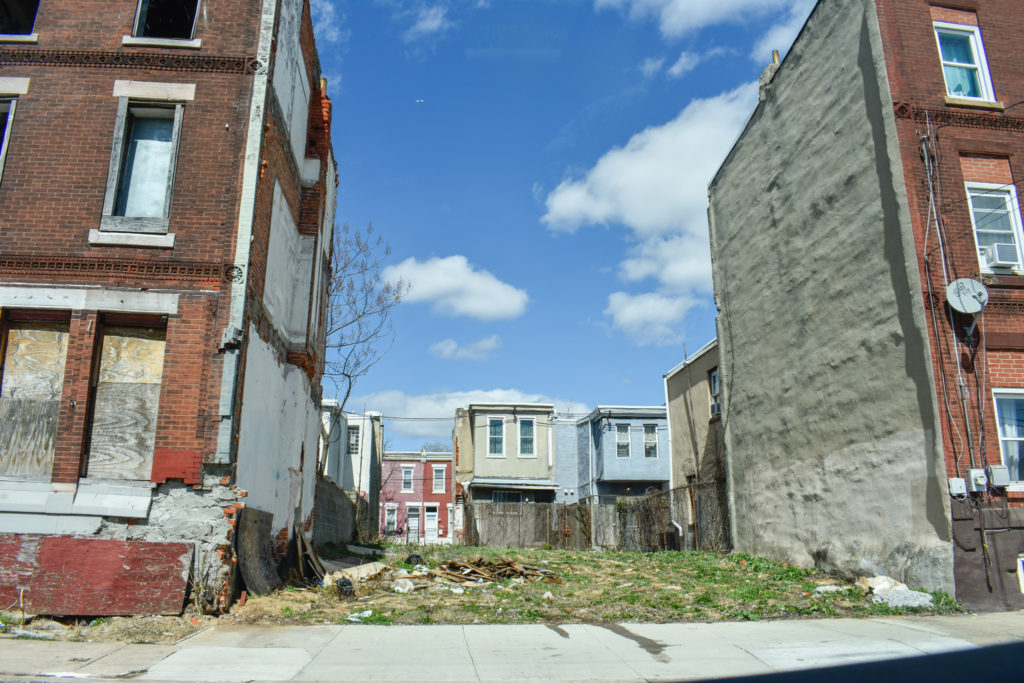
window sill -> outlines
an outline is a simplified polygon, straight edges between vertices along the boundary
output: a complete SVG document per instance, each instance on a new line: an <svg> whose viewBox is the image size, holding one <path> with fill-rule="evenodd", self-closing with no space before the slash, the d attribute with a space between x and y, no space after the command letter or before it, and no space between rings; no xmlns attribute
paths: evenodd
<svg viewBox="0 0 1024 683"><path fill-rule="evenodd" d="M29 34L0 34L0 43L38 43L38 33L31 33Z"/></svg>
<svg viewBox="0 0 1024 683"><path fill-rule="evenodd" d="M161 234L152 234L128 232L115 232L103 231L92 229L89 233L89 244L100 246L121 246L170 249L174 247L175 233Z"/></svg>
<svg viewBox="0 0 1024 683"><path fill-rule="evenodd" d="M986 286L994 288L1019 288L1024 287L1024 276L1013 274L1000 274L988 272L981 274L981 279Z"/></svg>
<svg viewBox="0 0 1024 683"><path fill-rule="evenodd" d="M535 460L539 457L536 455L519 455L518 458L521 459L530 459Z"/></svg>
<svg viewBox="0 0 1024 683"><path fill-rule="evenodd" d="M160 218L148 217L102 215L100 223L100 231L123 233L167 234L169 230L169 219L165 217Z"/></svg>
<svg viewBox="0 0 1024 683"><path fill-rule="evenodd" d="M201 45L201 39L184 39L156 38L136 37L128 35L123 35L122 40L122 46L162 47L169 48L200 49Z"/></svg>
<svg viewBox="0 0 1024 683"><path fill-rule="evenodd" d="M1001 111L1006 109L1004 102L981 99L957 97L947 95L945 98L945 103L950 106L968 107Z"/></svg>
<svg viewBox="0 0 1024 683"><path fill-rule="evenodd" d="M486 457L490 459L506 459L506 456L502 455L496 455L488 454Z"/></svg>

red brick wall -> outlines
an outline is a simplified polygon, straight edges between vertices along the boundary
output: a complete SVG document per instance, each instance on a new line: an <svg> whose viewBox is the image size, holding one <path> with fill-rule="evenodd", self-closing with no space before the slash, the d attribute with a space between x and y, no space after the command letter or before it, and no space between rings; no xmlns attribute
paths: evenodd
<svg viewBox="0 0 1024 683"><path fill-rule="evenodd" d="M921 296L925 306L948 476L963 476L970 465L958 383L958 364L969 391L968 410L978 463L1001 463L992 387L1024 388L1024 277L981 275L964 181L968 180L1007 184L1024 177L1024 109L1011 106L1024 99L1024 64L1020 59L1024 20L1015 4L993 0L970 2L977 12L933 6L922 0L876 0L895 112L900 151L922 283ZM945 103L945 88L931 20L978 24L981 30L996 96L1008 105L1006 111L950 106ZM967 277L986 281L991 299L971 340L964 332L971 320L958 315L952 325L944 302L943 255L949 280ZM921 154L921 136L930 133L935 165L935 204L942 223L943 251L939 250L935 225L929 226L929 184ZM954 334L960 342L954 352Z"/></svg>
<svg viewBox="0 0 1024 683"><path fill-rule="evenodd" d="M123 47L120 39L131 32L137 2L112 3L101 0L44 0L34 27L39 43L3 47L20 57L5 64L4 75L31 78L27 94L19 97L0 188L0 283L66 284L170 290L179 293L179 312L167 318L167 339L154 458L153 480L178 479L198 483L197 461L212 456L216 445L222 357L219 353L221 331L228 323L230 287L223 276L234 260L242 168L253 79L244 62L256 53L261 3L244 0L204 3L195 36L203 42L199 50ZM112 92L115 79L196 84L195 100L185 102L169 220L175 243L173 249L89 245L88 232L99 227L107 181L118 103ZM86 445L90 374L94 366L98 312L74 311L72 321L52 480L72 484L79 474ZM171 61L143 64L137 59L148 54L166 54ZM54 56L54 49L88 51L84 54Z"/></svg>
<svg viewBox="0 0 1024 683"><path fill-rule="evenodd" d="M111 2L107 0L41 0L33 31L39 34L38 46L45 49L82 50L156 51L174 55L182 54L182 49L165 49L148 47L122 47L122 35L131 35L138 3L134 0ZM238 2L204 1L201 6L194 36L202 41L201 53L217 55L233 55L254 54L256 50L261 3L253 1Z"/></svg>

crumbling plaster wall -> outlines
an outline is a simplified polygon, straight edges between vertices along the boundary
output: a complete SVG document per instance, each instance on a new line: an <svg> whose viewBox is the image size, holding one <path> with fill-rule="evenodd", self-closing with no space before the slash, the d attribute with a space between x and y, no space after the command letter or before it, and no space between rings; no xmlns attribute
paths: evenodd
<svg viewBox="0 0 1024 683"><path fill-rule="evenodd" d="M237 576L237 561L234 550L235 517L239 508L245 505L245 493L236 487L223 484L220 477L207 474L200 489L173 481L158 485L154 491L148 517L140 520L106 517L95 536L103 538L127 541L136 540L161 543L192 543L195 547L192 562L194 601L197 593L203 609L222 609L228 606Z"/></svg>
<svg viewBox="0 0 1024 683"><path fill-rule="evenodd" d="M765 93L765 97L710 187L710 216L715 296L721 314L718 333L725 393L724 416L734 514L735 548L846 574L887 574L914 585L953 591L950 520L920 285L876 14L871 0L835 0L819 4Z"/></svg>
<svg viewBox="0 0 1024 683"><path fill-rule="evenodd" d="M254 327L250 327L248 340L245 378L238 451L237 474L238 486L248 492L247 505L273 513L273 529L287 531L290 536L294 523L304 523L312 513L320 432L320 413L312 398L309 380L301 369L280 359L270 345L262 340Z"/></svg>
<svg viewBox="0 0 1024 683"><path fill-rule="evenodd" d="M272 81L275 94L281 106L290 135L292 150L298 167L302 168L305 157L306 137L310 96L310 86L300 41L303 0L281 0L280 4L278 29L276 41L276 54Z"/></svg>

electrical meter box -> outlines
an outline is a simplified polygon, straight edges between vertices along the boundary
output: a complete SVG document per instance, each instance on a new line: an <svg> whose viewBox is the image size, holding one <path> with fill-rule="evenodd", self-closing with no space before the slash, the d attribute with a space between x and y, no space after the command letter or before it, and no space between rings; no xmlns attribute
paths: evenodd
<svg viewBox="0 0 1024 683"><path fill-rule="evenodd" d="M969 469L967 472L967 490L973 493L984 493L987 489L988 479L984 469Z"/></svg>
<svg viewBox="0 0 1024 683"><path fill-rule="evenodd" d="M985 468L989 483L992 487L1003 488L1009 486L1010 480L1008 467L1004 465L990 465Z"/></svg>
<svg viewBox="0 0 1024 683"><path fill-rule="evenodd" d="M967 493L967 488L965 479L961 478L949 478L948 482L949 484L949 494L952 496L965 496Z"/></svg>

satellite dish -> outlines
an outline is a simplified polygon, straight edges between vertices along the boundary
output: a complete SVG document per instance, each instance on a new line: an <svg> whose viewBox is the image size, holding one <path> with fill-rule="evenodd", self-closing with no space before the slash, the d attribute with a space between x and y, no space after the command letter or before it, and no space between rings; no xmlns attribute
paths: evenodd
<svg viewBox="0 0 1024 683"><path fill-rule="evenodd" d="M981 312L988 303L989 297L986 287L979 281L968 278L961 278L949 284L946 289L947 301L954 310L966 314L976 314Z"/></svg>

